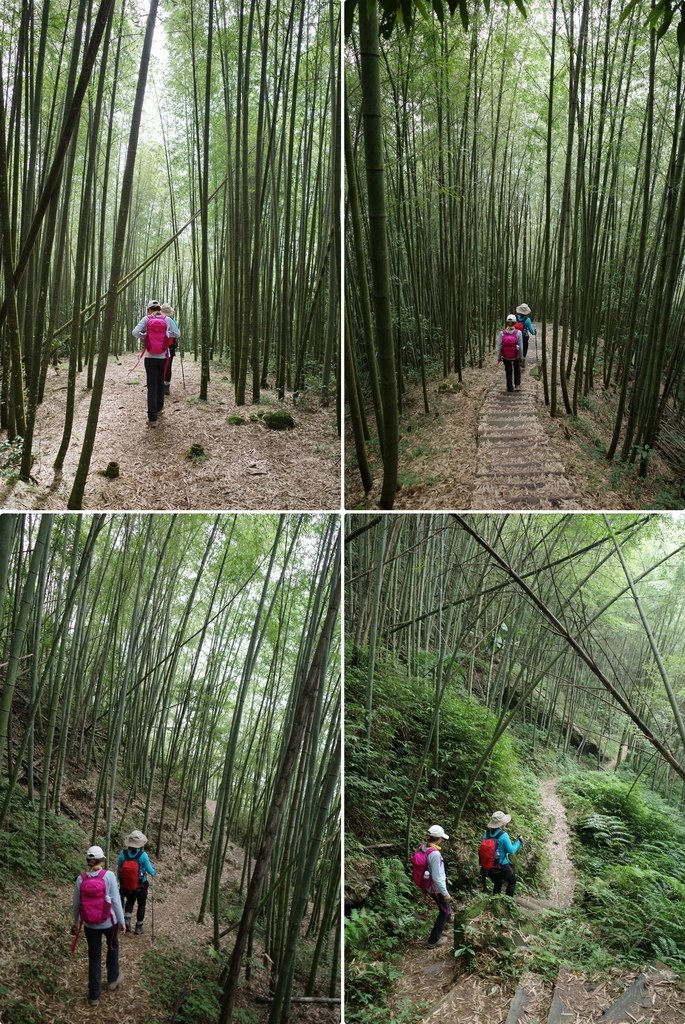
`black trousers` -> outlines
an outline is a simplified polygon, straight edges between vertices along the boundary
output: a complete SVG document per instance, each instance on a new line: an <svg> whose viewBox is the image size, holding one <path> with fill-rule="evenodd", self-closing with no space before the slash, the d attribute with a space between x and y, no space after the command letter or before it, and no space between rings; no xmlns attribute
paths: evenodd
<svg viewBox="0 0 685 1024"><path fill-rule="evenodd" d="M493 881L494 885L493 891L495 895L501 894L503 883L506 882L506 895L513 897L515 895L516 881L516 877L514 869L511 864L506 864L487 872L488 877Z"/></svg>
<svg viewBox="0 0 685 1024"><path fill-rule="evenodd" d="M170 345L168 350L169 352L169 357L166 362L165 367L164 384L170 384L172 375L172 363L176 353L176 345Z"/></svg>
<svg viewBox="0 0 685 1024"><path fill-rule="evenodd" d="M145 357L144 362L147 381L147 409L149 421L155 422L159 411L164 408L164 381L165 359Z"/></svg>
<svg viewBox="0 0 685 1024"><path fill-rule="evenodd" d="M121 895L125 898L125 915L131 915L135 904L137 900L136 922L142 923L145 916L146 903L148 892L148 886L146 885L135 891L130 893L123 889Z"/></svg>
<svg viewBox="0 0 685 1024"><path fill-rule="evenodd" d="M118 924L106 929L100 929L83 926L88 946L89 960L89 999L99 999L101 992L101 950L102 938L105 937L107 946L106 963L108 984L116 981L119 975L119 951Z"/></svg>
<svg viewBox="0 0 685 1024"><path fill-rule="evenodd" d="M438 914L431 932L428 939L428 944L433 944L437 942L441 935L447 922L451 916L451 910L449 904L441 894L430 893L438 908Z"/></svg>
<svg viewBox="0 0 685 1024"><path fill-rule="evenodd" d="M514 390L514 385L519 386L521 379L521 369L519 359L513 360L503 359L505 371L507 392L508 390L510 392ZM512 374L513 376L513 384L512 381Z"/></svg>
<svg viewBox="0 0 685 1024"><path fill-rule="evenodd" d="M529 336L525 335L523 338L523 355L524 359L526 358L529 344Z"/></svg>

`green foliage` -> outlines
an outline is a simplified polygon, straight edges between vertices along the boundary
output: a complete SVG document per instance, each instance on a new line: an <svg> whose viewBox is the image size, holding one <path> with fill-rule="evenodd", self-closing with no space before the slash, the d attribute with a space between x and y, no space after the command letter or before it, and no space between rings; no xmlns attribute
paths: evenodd
<svg viewBox="0 0 685 1024"><path fill-rule="evenodd" d="M216 1024L219 1018L221 988L218 982L220 966L208 958L196 958L181 959L179 948L169 945L161 945L149 950L143 957L143 983L152 996L171 1012L177 1024Z"/></svg>
<svg viewBox="0 0 685 1024"><path fill-rule="evenodd" d="M285 409L280 408L265 412L262 418L264 425L270 429L279 431L284 430L289 430L295 428L295 422L291 414Z"/></svg>
<svg viewBox="0 0 685 1024"><path fill-rule="evenodd" d="M349 1004L346 1008L346 1020L364 1020L365 1024L375 1021L374 1010L384 1007L384 1020L388 1020L388 1012L383 995L401 973L395 965L395 955L400 943L418 934L423 922L417 919L415 891L406 875L402 862L397 857L379 861L377 876L363 908L352 910L345 923L346 964Z"/></svg>
<svg viewBox="0 0 685 1024"><path fill-rule="evenodd" d="M605 947L626 964L637 965L646 959L659 958L685 977L685 959L682 954L685 944L685 864L679 854L685 844L685 822L680 814L650 791L609 774L587 772L574 774L563 780L562 789L575 813L576 859L580 872L580 901L595 934Z"/></svg>
<svg viewBox="0 0 685 1024"><path fill-rule="evenodd" d="M72 881L83 867L83 854L89 845L89 838L80 827L68 819L49 812L46 819L46 860L42 864L38 859L38 818L37 811L25 796L14 793L8 818L0 839L0 891L22 886L31 881L50 878L63 882ZM4 798L6 787L2 786L0 790L0 803Z"/></svg>
<svg viewBox="0 0 685 1024"><path fill-rule="evenodd" d="M374 710L369 751L365 741L366 654L360 651L354 664L348 664L346 672L346 799L348 829L366 843L375 839L387 842L389 837L401 844L404 835L413 785L419 773L422 779L413 819L416 823L444 817L447 824L453 817L458 797L490 739L496 723L493 714L472 698L458 693L454 684L447 688L440 710L440 749L437 767L431 758L422 771L425 746L433 711L434 683L431 662L425 661L426 676L418 679L409 677L401 665L377 659L374 677ZM542 839L537 810L537 791L533 777L520 764L515 741L506 733L499 741L485 767L476 780L465 809L465 817L481 821L500 805L516 809L518 826L534 837ZM458 678L460 671L458 660L446 660L442 670Z"/></svg>
<svg viewBox="0 0 685 1024"><path fill-rule="evenodd" d="M19 437L10 440L6 439L0 440L0 477L7 481L15 480L18 475L21 462L23 438Z"/></svg>

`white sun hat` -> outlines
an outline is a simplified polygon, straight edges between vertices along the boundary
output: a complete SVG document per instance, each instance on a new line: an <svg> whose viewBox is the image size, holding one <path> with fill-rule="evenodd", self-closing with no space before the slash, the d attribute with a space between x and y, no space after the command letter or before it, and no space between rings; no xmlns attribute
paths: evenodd
<svg viewBox="0 0 685 1024"><path fill-rule="evenodd" d="M86 859L99 860L105 860L105 854L103 850L100 846L91 846L86 853Z"/></svg>
<svg viewBox="0 0 685 1024"><path fill-rule="evenodd" d="M508 815L501 811L495 811L493 814L487 826L488 829L494 829L503 827L511 821L511 815Z"/></svg>
<svg viewBox="0 0 685 1024"><path fill-rule="evenodd" d="M439 839L443 839L447 840L449 837L441 826L437 825L432 825L428 830L428 835L432 838Z"/></svg>

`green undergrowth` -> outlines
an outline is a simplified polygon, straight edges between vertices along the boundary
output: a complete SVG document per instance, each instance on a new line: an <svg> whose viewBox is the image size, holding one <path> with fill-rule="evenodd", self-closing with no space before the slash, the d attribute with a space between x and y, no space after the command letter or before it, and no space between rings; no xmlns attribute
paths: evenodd
<svg viewBox="0 0 685 1024"><path fill-rule="evenodd" d="M0 892L8 894L21 891L28 883L50 878L60 882L72 882L83 866L83 854L90 844L89 838L79 825L66 817L47 813L45 827L45 860L41 862L38 856L38 809L22 793L15 793L12 798L8 818L0 835ZM6 787L0 787L0 803L4 802Z"/></svg>
<svg viewBox="0 0 685 1024"><path fill-rule="evenodd" d="M221 988L218 980L221 966L219 962L206 956L204 952L199 956L189 956L184 952L182 958L177 947L167 943L159 943L143 956L142 975L143 984L164 1012L160 1016L160 1021L172 1020L179 1024L215 1024L219 1019Z"/></svg>
<svg viewBox="0 0 685 1024"><path fill-rule="evenodd" d="M576 897L602 944L628 965L636 965L646 960L661 960L685 978L685 860L681 852L685 847L685 817L651 791L613 774L583 772L568 776L562 783L562 790L573 817L575 858L580 877L580 890Z"/></svg>

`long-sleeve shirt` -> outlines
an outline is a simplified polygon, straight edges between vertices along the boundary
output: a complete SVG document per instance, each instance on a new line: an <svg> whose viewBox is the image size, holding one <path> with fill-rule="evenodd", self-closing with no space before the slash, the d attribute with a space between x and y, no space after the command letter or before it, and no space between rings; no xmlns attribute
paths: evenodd
<svg viewBox="0 0 685 1024"><path fill-rule="evenodd" d="M446 876L443 857L439 848L426 847L429 851L427 857L427 867L430 873L431 879L431 887L429 891L435 892L445 896L449 895L446 883Z"/></svg>
<svg viewBox="0 0 685 1024"><path fill-rule="evenodd" d="M509 856L514 854L521 848L522 844L520 840L516 840L513 844L507 832L503 832L497 837L498 829L488 829L483 835L482 839L488 839L492 838L496 839L498 847L498 859L500 865L505 865L510 863Z"/></svg>
<svg viewBox="0 0 685 1024"><path fill-rule="evenodd" d="M122 850L118 857L117 864L117 874L120 876L121 868L126 858L138 860L139 865L139 869L142 875L141 883L145 883L145 877L148 873L153 876L157 873L150 861L147 853L143 850L138 857L135 850L136 856L132 857L130 851Z"/></svg>
<svg viewBox="0 0 685 1024"><path fill-rule="evenodd" d="M106 902L111 903L112 913L111 919L98 924L88 924L87 927L97 929L107 929L115 922L121 926L125 926L124 914L117 879L113 871L107 870L104 877L106 888ZM75 925L78 921L80 912L80 894L82 877L80 873L74 884L72 900ZM92 877L96 877L100 868L85 873Z"/></svg>
<svg viewBox="0 0 685 1024"><path fill-rule="evenodd" d="M536 328L533 323L529 316L520 318L520 319L528 333L536 337L537 332Z"/></svg>
<svg viewBox="0 0 685 1024"><path fill-rule="evenodd" d="M523 357L523 340L521 330L516 330L517 342L517 349L519 357ZM503 331L498 332L497 345L497 354L500 358L502 347L502 335Z"/></svg>
<svg viewBox="0 0 685 1024"><path fill-rule="evenodd" d="M172 317L165 317L167 328L167 338L180 338L180 331ZM147 325L147 316L144 316L134 328L132 332L133 336L137 338L145 337ZM156 354L146 351L145 358L167 359L167 353Z"/></svg>

